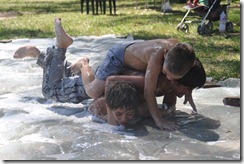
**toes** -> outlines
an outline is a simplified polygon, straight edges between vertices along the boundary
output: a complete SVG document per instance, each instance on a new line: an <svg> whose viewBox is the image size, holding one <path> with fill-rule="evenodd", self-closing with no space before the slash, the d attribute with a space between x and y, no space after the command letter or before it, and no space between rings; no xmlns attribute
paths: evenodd
<svg viewBox="0 0 244 164"><path fill-rule="evenodd" d="M13 56L13 58L18 59L16 58L21 58L19 54L15 53Z"/></svg>
<svg viewBox="0 0 244 164"><path fill-rule="evenodd" d="M16 59L21 59L25 57L25 55L24 54L14 53L13 58Z"/></svg>

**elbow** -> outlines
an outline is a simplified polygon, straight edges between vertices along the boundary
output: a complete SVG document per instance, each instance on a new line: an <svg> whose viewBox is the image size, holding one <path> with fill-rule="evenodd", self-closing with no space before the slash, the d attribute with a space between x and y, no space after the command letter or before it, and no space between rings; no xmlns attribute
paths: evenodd
<svg viewBox="0 0 244 164"><path fill-rule="evenodd" d="M89 97L93 99L96 99L96 95L92 93L87 91L88 92L86 92Z"/></svg>
<svg viewBox="0 0 244 164"><path fill-rule="evenodd" d="M89 97L93 99L99 98L101 95L102 94L99 94L96 92L89 90L86 91L86 92Z"/></svg>
<svg viewBox="0 0 244 164"><path fill-rule="evenodd" d="M95 90L89 85L85 87L86 93L90 98L95 99L101 97L101 95L104 93L100 93L100 92Z"/></svg>

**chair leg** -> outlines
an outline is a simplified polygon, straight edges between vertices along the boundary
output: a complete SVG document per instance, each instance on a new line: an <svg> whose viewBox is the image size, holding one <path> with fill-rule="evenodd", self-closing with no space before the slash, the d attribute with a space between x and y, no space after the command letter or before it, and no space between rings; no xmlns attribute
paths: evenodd
<svg viewBox="0 0 244 164"><path fill-rule="evenodd" d="M94 0L91 0L92 10L93 16L95 13L94 4Z"/></svg>
<svg viewBox="0 0 244 164"><path fill-rule="evenodd" d="M100 13L102 14L102 7L103 9L102 4L102 0L99 0Z"/></svg>
<svg viewBox="0 0 244 164"><path fill-rule="evenodd" d="M148 9L148 0L146 0L145 3L145 9Z"/></svg>
<svg viewBox="0 0 244 164"><path fill-rule="evenodd" d="M109 3L110 15L112 15L112 2L111 1L113 0L109 0Z"/></svg>
<svg viewBox="0 0 244 164"><path fill-rule="evenodd" d="M103 13L106 14L106 0L103 0Z"/></svg>
<svg viewBox="0 0 244 164"><path fill-rule="evenodd" d="M95 6L96 10L96 14L98 14L98 1L100 0L96 0L96 8Z"/></svg>
<svg viewBox="0 0 244 164"><path fill-rule="evenodd" d="M113 0L114 11L114 15L116 15L116 0Z"/></svg>
<svg viewBox="0 0 244 164"><path fill-rule="evenodd" d="M87 14L89 14L89 0L86 0L86 6Z"/></svg>
<svg viewBox="0 0 244 164"><path fill-rule="evenodd" d="M80 0L81 9L81 13L83 13L83 6L84 0Z"/></svg>

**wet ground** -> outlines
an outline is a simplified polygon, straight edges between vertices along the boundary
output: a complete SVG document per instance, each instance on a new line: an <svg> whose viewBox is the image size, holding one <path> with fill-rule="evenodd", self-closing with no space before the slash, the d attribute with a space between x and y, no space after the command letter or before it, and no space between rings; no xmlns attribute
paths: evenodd
<svg viewBox="0 0 244 164"><path fill-rule="evenodd" d="M42 71L35 63L35 60L30 58L21 60L14 60L12 57L13 53L19 46L31 44L36 45L42 50L54 43L54 39L51 38L47 39L24 39L14 40L9 43L0 43L0 81L1 85L0 92L0 159L5 160L241 160L240 134L241 120L240 107L227 106L223 104L223 99L227 96L240 96L240 79L229 79L220 83L222 87L210 88L203 88L193 91L193 97L199 113L192 116L189 104L183 105L183 99L178 99L176 113L170 119L180 125L179 129L175 131L161 131L157 129L151 119L145 119L140 122L138 126L132 126L122 131L113 126L94 122L91 115L86 111L89 100L79 104L58 103L53 101L44 99L41 93ZM133 39L116 38L112 35L100 37L76 37L74 43L68 50L68 60L75 61L79 56L88 55L94 63L102 60L108 48L113 44ZM157 103L162 103L162 97L159 97Z"/></svg>

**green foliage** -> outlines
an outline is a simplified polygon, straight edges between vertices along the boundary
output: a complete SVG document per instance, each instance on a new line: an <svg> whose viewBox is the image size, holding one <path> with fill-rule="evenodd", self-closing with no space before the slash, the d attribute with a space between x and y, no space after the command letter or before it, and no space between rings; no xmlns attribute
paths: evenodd
<svg viewBox="0 0 244 164"><path fill-rule="evenodd" d="M194 21L189 26L189 33L185 33L181 31L177 31L176 28L186 12L183 8L184 4L181 0L174 0L170 1L173 8L172 12L164 14L160 12L160 6L162 1L156 0L149 0L149 9L145 10L145 1L140 1L136 6L134 0L129 0L123 1L117 0L117 15L110 15L107 7L107 14L92 15L80 12L80 0L1 0L0 11L0 39L35 38L54 38L54 18L58 17L62 18L66 31L73 36L87 36L94 35L99 36L112 33L118 36L125 36L131 34L136 39L176 38L183 42L187 42L194 46L197 56L202 62L206 70L207 76L212 77L217 80L223 80L230 77L240 78L240 1L232 1L229 15L229 19L234 25L234 33L218 33L219 21L213 22L213 33L210 35L198 35L197 28L202 18L198 17L194 14L189 15L188 19ZM11 13L11 16L6 19L1 18L1 13Z"/></svg>

